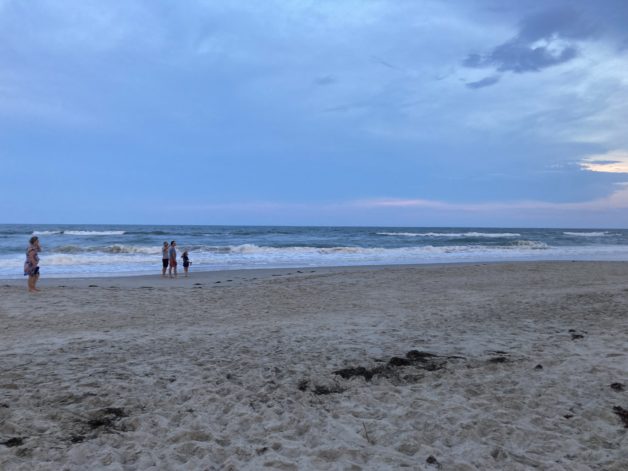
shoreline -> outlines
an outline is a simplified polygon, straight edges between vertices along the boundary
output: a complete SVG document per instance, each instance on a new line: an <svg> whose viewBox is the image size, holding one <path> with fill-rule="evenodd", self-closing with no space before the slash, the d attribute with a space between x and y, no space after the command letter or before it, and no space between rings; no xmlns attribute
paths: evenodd
<svg viewBox="0 0 628 471"><path fill-rule="evenodd" d="M615 261L601 260L523 260L519 261L480 261L394 264L315 266L299 267L246 268L196 271L190 271L188 278L180 273L177 277L171 278L167 275L164 277L157 272L152 274L109 275L101 276L56 276L50 277L42 276L37 285L43 287L60 283L81 286L95 282L111 282L118 285L131 286L146 283L156 283L160 286L186 286L182 283L194 280L209 282L230 278L245 279L297 275L306 275L310 273L326 274L359 271L398 269L444 268L449 267L456 268L468 266L510 266L557 265L580 264L586 265L603 264L624 264L628 267L628 261L620 260ZM6 287L13 286L20 286L26 283L26 275L21 278L0 278L0 283Z"/></svg>

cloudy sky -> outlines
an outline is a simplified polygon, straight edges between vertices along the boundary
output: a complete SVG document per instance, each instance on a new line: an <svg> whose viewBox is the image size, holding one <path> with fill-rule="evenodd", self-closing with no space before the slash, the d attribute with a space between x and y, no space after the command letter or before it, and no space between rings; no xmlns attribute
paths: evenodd
<svg viewBox="0 0 628 471"><path fill-rule="evenodd" d="M628 227L628 2L621 0L464 0L444 2L440 0L201 0L179 1L0 0L0 223L266 224L543 227Z"/></svg>

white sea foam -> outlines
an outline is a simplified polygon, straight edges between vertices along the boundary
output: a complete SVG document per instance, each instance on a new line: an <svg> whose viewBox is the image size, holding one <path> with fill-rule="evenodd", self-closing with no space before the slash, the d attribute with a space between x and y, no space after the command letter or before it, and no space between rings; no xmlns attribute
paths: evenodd
<svg viewBox="0 0 628 471"><path fill-rule="evenodd" d="M605 232L563 232L563 234L567 236L586 237L601 237L609 235L609 232L603 231Z"/></svg>
<svg viewBox="0 0 628 471"><path fill-rule="evenodd" d="M53 249L51 253L66 254L96 253L109 254L147 254L152 255L161 253L161 247L153 246L155 247L138 246L116 244L108 246L84 246L70 245L60 246Z"/></svg>
<svg viewBox="0 0 628 471"><path fill-rule="evenodd" d="M542 250L549 249L549 247L546 243L537 241L522 240L518 240L511 243L511 246L518 248L526 248L536 250Z"/></svg>
<svg viewBox="0 0 628 471"><path fill-rule="evenodd" d="M62 231L33 231L32 235L36 235L39 236L44 235L42 236L51 235L61 234L64 232Z"/></svg>
<svg viewBox="0 0 628 471"><path fill-rule="evenodd" d="M432 245L390 248L374 247L370 248L342 246L334 247L274 247L251 244L227 246L189 246L190 257L194 264L194 269L199 270L355 265L443 263L531 260L628 260L628 245L598 246L549 246L542 242L526 240L515 240L497 246L463 244L442 246ZM161 258L160 247L111 245L104 247L91 247L88 251L74 250L66 246L66 252L45 251L40 254L41 260L40 264L43 276L101 276L106 275L152 273L161 269ZM21 278L24 259L24 253L0 255L0 278Z"/></svg>
<svg viewBox="0 0 628 471"><path fill-rule="evenodd" d="M473 252L478 253L501 252L507 252L515 250L528 250L549 249L548 245L542 242L523 240L516 240L505 245L497 246L461 245L453 246L431 246L433 245L394 248L372 247L353 247L349 246L327 247L314 247L310 246L296 247L276 247L260 246L253 244L247 244L223 247L211 247L209 251L215 255L282 255L286 257L304 255L376 255L384 257L392 255L413 255L443 253L464 253ZM197 253L202 254L205 250L200 249Z"/></svg>
<svg viewBox="0 0 628 471"><path fill-rule="evenodd" d="M399 232L378 232L377 235L404 237L420 237L443 238L504 238L519 237L522 235L518 233L493 233L475 232L453 233L421 232L423 233Z"/></svg>
<svg viewBox="0 0 628 471"><path fill-rule="evenodd" d="M114 245L101 248L97 250L104 253L123 254L146 254L153 255L161 253L161 247L149 247L135 246L121 245L118 244Z"/></svg>

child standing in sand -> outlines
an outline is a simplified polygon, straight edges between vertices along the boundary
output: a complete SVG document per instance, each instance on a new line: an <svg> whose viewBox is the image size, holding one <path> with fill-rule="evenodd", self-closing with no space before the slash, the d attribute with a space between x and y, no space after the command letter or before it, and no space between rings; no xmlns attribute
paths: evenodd
<svg viewBox="0 0 628 471"><path fill-rule="evenodd" d="M190 260L189 259L188 250L184 251L182 255L183 265L184 269L185 277L188 277L188 273L189 267L191 264Z"/></svg>

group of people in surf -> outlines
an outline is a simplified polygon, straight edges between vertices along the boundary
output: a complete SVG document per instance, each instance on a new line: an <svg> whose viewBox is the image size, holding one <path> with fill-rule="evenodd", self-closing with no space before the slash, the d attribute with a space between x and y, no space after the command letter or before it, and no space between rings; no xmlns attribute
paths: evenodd
<svg viewBox="0 0 628 471"><path fill-rule="evenodd" d="M35 292L40 291L36 286L40 276L39 260L39 253L41 249L39 238L36 236L32 236L29 241L29 245L26 251L26 260L24 264L24 276L28 276L28 288L29 292ZM166 271L167 269L169 278L177 277L177 260L176 241L172 240L170 244L165 240L162 250L162 276L166 278ZM184 273L186 277L188 276L189 268L192 263L189 258L188 250L182 253L181 259L183 263Z"/></svg>
<svg viewBox="0 0 628 471"><path fill-rule="evenodd" d="M177 254L176 247L177 245L175 239L169 243L165 240L162 249L162 276L166 278L166 271L168 271L168 275L170 278L177 277ZM188 276L189 268L192 262L189 259L188 251L184 251L181 256L183 263L184 273L186 277Z"/></svg>

